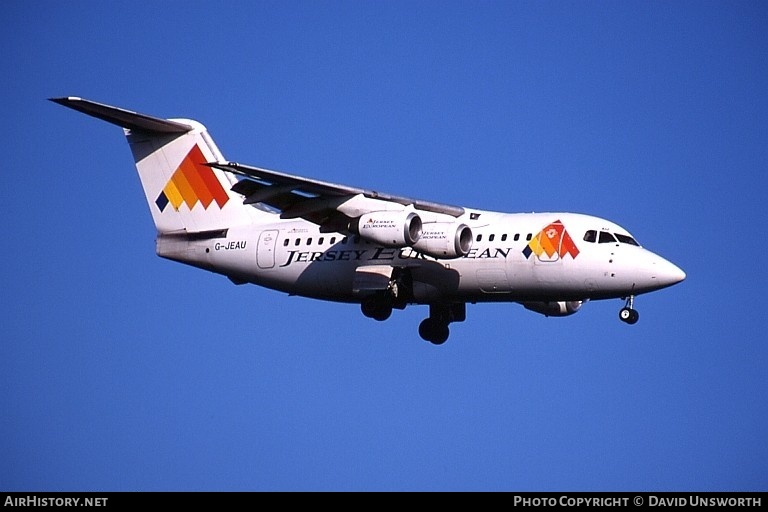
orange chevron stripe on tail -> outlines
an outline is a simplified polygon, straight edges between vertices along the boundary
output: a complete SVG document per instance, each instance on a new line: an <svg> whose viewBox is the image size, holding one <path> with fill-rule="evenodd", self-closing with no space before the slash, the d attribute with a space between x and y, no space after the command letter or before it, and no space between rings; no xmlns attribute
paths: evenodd
<svg viewBox="0 0 768 512"><path fill-rule="evenodd" d="M229 197L211 168L205 165L206 161L199 147L195 145L183 160L159 195L155 202L161 212L170 203L177 212L183 203L191 210L199 201L206 210L214 200L220 209L228 202Z"/></svg>

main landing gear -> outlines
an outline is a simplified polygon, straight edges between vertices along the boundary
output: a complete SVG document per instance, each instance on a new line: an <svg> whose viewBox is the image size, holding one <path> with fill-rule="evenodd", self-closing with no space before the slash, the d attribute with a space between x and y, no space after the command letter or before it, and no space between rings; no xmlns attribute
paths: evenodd
<svg viewBox="0 0 768 512"><path fill-rule="evenodd" d="M386 289L382 289L364 299L361 304L361 308L364 315L379 321L387 320L392 314L393 308L404 309L409 302L413 302L413 280L409 268L394 268ZM445 303L429 304L429 317L422 321L419 326L419 334L425 340L437 345L443 344L449 337L449 324L453 322L463 322L466 318L466 303Z"/></svg>
<svg viewBox="0 0 768 512"><path fill-rule="evenodd" d="M405 308L410 297L410 291L412 288L412 281L409 272L405 269L395 269L387 288L367 297L362 301L361 306L362 313L367 317L380 321L387 320L391 315L394 308L401 309Z"/></svg>
<svg viewBox="0 0 768 512"><path fill-rule="evenodd" d="M425 340L437 345L443 344L449 336L449 329L448 325L452 322L463 322L466 318L466 303L451 303L449 304L430 304L430 310L429 317L422 321L419 326L419 334Z"/></svg>
<svg viewBox="0 0 768 512"><path fill-rule="evenodd" d="M631 325L636 323L639 319L639 313L633 308L634 304L634 295L630 295L626 300L625 305L619 312L619 316L620 320L626 323Z"/></svg>

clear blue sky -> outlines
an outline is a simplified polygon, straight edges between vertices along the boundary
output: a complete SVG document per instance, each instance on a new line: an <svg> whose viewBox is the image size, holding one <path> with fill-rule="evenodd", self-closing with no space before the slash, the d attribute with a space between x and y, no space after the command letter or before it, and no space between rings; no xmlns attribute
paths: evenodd
<svg viewBox="0 0 768 512"><path fill-rule="evenodd" d="M766 2L440 1L176 2L10 2L3 7L0 41L3 175L0 199L3 253L0 319L0 490L768 490L768 346L765 333L766 241L762 224L768 180L768 9ZM547 319L513 304L469 305L467 322L453 325L450 341L438 348L418 339L417 327L427 308L411 307L382 324L362 317L358 307L291 297L163 260L154 255L154 228L121 130L45 100L72 94L164 117L192 117L205 123L228 159L401 195L501 211L574 211L599 215L623 225L646 247L680 265L689 275L684 284L639 298L640 323L629 327L618 320L619 300L589 303L573 317Z"/></svg>

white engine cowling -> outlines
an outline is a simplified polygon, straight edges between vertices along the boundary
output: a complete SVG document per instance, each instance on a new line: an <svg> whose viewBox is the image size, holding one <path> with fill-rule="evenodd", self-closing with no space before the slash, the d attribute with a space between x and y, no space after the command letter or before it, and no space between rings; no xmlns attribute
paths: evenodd
<svg viewBox="0 0 768 512"><path fill-rule="evenodd" d="M548 301L544 302L526 302L520 303L527 309L547 316L564 317L575 313L580 309L584 302L585 301Z"/></svg>
<svg viewBox="0 0 768 512"><path fill-rule="evenodd" d="M433 222L423 224L421 238L413 247L420 252L438 259L450 259L462 257L467 255L472 247L473 237L472 231L467 225L447 222Z"/></svg>
<svg viewBox="0 0 768 512"><path fill-rule="evenodd" d="M418 242L422 234L422 221L418 214L412 211L379 211L365 214L350 224L350 230L360 235L361 238L386 247L397 248L412 246Z"/></svg>

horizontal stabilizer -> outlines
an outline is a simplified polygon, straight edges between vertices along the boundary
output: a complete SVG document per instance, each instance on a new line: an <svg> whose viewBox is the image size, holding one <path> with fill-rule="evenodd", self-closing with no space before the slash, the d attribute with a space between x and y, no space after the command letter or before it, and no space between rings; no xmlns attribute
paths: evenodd
<svg viewBox="0 0 768 512"><path fill-rule="evenodd" d="M127 129L155 133L175 133L182 134L191 131L192 127L186 124L150 116L112 106L106 105L76 97L49 98L54 102Z"/></svg>

